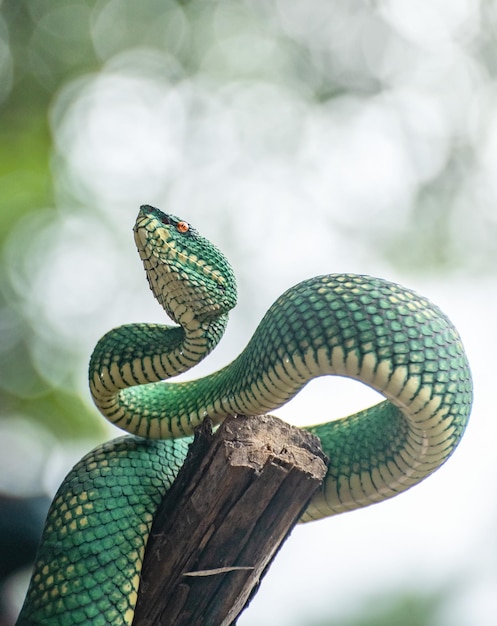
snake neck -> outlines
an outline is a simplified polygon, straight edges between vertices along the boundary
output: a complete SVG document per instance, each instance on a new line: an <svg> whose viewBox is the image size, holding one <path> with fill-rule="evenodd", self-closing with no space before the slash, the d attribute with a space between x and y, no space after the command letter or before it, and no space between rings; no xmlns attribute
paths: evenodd
<svg viewBox="0 0 497 626"><path fill-rule="evenodd" d="M95 405L108 420L127 431L137 434L136 423L143 415L142 405L140 397L152 389L147 385L168 379L190 369L208 355L220 341L226 327L228 315L224 314L213 320L203 321L193 317L188 320L182 320L182 326L171 326L152 324L127 324L114 329L103 336L97 344L90 359L89 370L90 389ZM169 437L169 433L156 433L155 438Z"/></svg>

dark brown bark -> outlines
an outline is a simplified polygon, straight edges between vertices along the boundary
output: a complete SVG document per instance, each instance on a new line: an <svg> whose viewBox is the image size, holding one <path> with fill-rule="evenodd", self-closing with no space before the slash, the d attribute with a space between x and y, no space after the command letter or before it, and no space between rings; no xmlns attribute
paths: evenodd
<svg viewBox="0 0 497 626"><path fill-rule="evenodd" d="M172 488L165 498L154 521L145 556L134 626L227 626L233 623L255 591L270 562L320 485L326 471L325 458L317 438L272 416L239 416L226 419L213 436L207 424L198 432L187 460Z"/></svg>

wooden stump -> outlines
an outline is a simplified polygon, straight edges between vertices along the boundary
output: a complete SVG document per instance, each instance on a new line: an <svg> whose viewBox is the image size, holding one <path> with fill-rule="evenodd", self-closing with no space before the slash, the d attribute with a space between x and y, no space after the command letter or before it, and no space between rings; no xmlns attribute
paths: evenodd
<svg viewBox="0 0 497 626"><path fill-rule="evenodd" d="M197 434L185 464L171 489L166 496L154 521L146 552L134 622L134 626L226 626L233 623L256 589L275 554L298 520L314 492L318 489L326 473L326 460L317 438L272 416L239 416L226 419L213 436L209 423L203 426Z"/></svg>

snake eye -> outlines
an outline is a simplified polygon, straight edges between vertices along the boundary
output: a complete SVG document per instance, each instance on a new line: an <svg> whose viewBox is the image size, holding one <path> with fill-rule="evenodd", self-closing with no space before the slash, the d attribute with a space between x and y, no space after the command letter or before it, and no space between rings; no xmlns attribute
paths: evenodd
<svg viewBox="0 0 497 626"><path fill-rule="evenodd" d="M190 228L188 223L184 221L181 221L177 223L176 228L180 233L186 233L189 229Z"/></svg>

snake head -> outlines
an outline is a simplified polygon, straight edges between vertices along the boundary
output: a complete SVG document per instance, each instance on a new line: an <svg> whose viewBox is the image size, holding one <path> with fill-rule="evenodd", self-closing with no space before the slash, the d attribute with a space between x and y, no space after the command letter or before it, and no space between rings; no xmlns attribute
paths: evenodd
<svg viewBox="0 0 497 626"><path fill-rule="evenodd" d="M202 321L210 321L226 313L235 306L237 299L237 288L232 268L223 254L207 239L203 237L187 222L173 215L164 213L158 209L144 204L140 209L134 228L135 241L146 271L150 287L156 298L173 320L181 325L188 324L193 318Z"/></svg>

